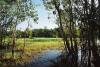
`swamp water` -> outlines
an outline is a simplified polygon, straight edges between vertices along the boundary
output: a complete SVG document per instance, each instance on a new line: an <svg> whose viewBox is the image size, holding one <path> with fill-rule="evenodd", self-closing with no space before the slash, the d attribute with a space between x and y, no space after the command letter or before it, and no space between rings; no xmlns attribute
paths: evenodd
<svg viewBox="0 0 100 67"><path fill-rule="evenodd" d="M62 51L60 50L45 50L45 51L41 53L37 56L32 58L31 61L26 64L24 64L26 65L22 67L50 67L54 64L51 62L57 60L57 59L62 53ZM81 58L81 51L79 50L78 54L79 52L78 57L79 55L79 61ZM18 67L20 67L19 65Z"/></svg>

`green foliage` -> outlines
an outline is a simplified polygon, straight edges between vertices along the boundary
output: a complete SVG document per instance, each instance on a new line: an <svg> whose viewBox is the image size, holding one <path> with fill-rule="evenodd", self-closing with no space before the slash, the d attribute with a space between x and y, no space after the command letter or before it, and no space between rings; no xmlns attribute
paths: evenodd
<svg viewBox="0 0 100 67"><path fill-rule="evenodd" d="M59 37L58 32L58 30L54 29L34 29L33 32L33 37Z"/></svg>
<svg viewBox="0 0 100 67"><path fill-rule="evenodd" d="M0 54L0 59L0 60L4 60L4 58L2 58L1 57L3 57L3 56L7 50L10 51L10 55L12 55L12 59L14 59L15 53L15 49L17 44L16 41L17 39L16 38L17 36L21 37L19 35L21 34L22 35L26 33L18 31L16 33L16 28L18 24L28 19L33 19L34 22L37 22L38 19L37 16L35 9L35 7L32 2L31 0L0 0L0 46L3 46L1 47L0 48L0 52L1 53L1 50L5 51L1 54ZM31 33L30 31L30 33L29 36ZM6 58L7 59L6 57L5 60Z"/></svg>
<svg viewBox="0 0 100 67"><path fill-rule="evenodd" d="M36 29L30 30L29 28L24 31L17 30L16 33L18 38L24 38L24 37L28 38L41 37L47 37L48 39L48 37L52 38L50 37L54 38L57 37L61 37L59 32L58 28L52 29ZM10 32L9 31L9 33L10 33Z"/></svg>

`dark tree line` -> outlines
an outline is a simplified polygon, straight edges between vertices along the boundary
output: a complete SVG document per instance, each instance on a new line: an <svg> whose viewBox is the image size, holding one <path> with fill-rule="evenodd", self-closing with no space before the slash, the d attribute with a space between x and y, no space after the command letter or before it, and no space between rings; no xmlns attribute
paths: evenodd
<svg viewBox="0 0 100 67"><path fill-rule="evenodd" d="M47 37L54 38L59 37L60 39L61 35L60 37L60 33L58 29L59 28L54 28L56 29L32 29L34 30L27 29L27 32L29 33L25 33L25 31L18 30L16 31L17 35L17 38L24 38L24 35L23 34L27 35L26 36L26 38L30 38L39 37ZM9 33L10 33L10 32L9 31Z"/></svg>
<svg viewBox="0 0 100 67"><path fill-rule="evenodd" d="M24 33L26 36L26 38L30 38L39 37L47 37L51 38L49 37L54 38L61 38L61 34L60 33L59 28L55 28L53 29L35 29L31 30L31 29L26 29L25 31L17 30L16 33L17 33L16 36L18 38L24 38L24 34L23 36ZM77 34L76 36L78 39L80 35L77 35L79 34L79 30L77 28ZM10 34L10 31L7 33ZM27 33L25 33L26 31L27 30ZM66 32L66 34L67 34L67 33Z"/></svg>
<svg viewBox="0 0 100 67"><path fill-rule="evenodd" d="M60 35L57 28L53 29L37 29L33 30L33 37L51 37L55 38L56 37L60 37Z"/></svg>

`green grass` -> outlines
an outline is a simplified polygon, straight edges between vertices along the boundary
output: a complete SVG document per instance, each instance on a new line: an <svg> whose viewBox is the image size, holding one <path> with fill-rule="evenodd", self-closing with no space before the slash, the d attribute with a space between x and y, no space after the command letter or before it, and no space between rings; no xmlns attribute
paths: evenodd
<svg viewBox="0 0 100 67"><path fill-rule="evenodd" d="M43 51L47 50L51 50L55 49L59 50L63 49L63 43L61 38L32 38L34 39L30 38L32 39L26 38L25 41L26 42L24 50L24 54L22 58L26 63L31 57L31 56L35 56L42 52ZM23 49L24 39L23 38L19 38L18 40L17 38L16 44L17 42L15 49L18 50L22 50ZM12 54L10 53L12 52L6 52L5 55L6 58L10 58ZM19 57L21 53L21 52L15 52L15 59L18 59L18 55ZM18 60L18 61L19 61L20 60ZM16 62L17 62L17 61L16 60Z"/></svg>
<svg viewBox="0 0 100 67"><path fill-rule="evenodd" d="M61 39L59 38L36 38L32 39L26 39L25 52L29 54L30 53L33 51L34 52L40 52L45 50L56 49L62 49L63 44L61 43L63 43ZM18 43L20 44L17 46L17 49L21 49L23 46L23 42L24 44L23 39L18 39L17 42Z"/></svg>
<svg viewBox="0 0 100 67"><path fill-rule="evenodd" d="M33 43L34 42L54 42L61 41L61 38L34 38L32 39L26 38L26 41L29 42ZM19 41L17 42L22 42L24 40L21 38L17 40Z"/></svg>

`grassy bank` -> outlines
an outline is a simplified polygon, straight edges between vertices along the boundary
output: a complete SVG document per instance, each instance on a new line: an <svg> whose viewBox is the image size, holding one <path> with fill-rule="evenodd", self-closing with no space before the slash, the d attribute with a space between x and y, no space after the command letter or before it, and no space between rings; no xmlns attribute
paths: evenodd
<svg viewBox="0 0 100 67"><path fill-rule="evenodd" d="M63 44L61 43L63 43L61 39L59 38L36 38L32 39L27 39L25 40L26 42L24 50L24 54L28 56L34 55L34 56L40 53L45 50L50 50L57 49L58 50L63 49ZM16 41L20 44L17 46L17 49L22 49L23 45L23 39L19 39Z"/></svg>
<svg viewBox="0 0 100 67"><path fill-rule="evenodd" d="M23 38L19 38L18 40L17 38L16 44L17 42L15 49L15 59L16 63L22 63L27 62L32 58L30 57L35 56L42 52L42 51L47 50L51 50L55 49L59 50L63 49L63 43L61 38L30 38L32 39L26 38L25 41L25 48L24 45L24 39ZM11 51L6 51L4 58L6 58L10 59L12 56L12 55ZM24 49L24 54L23 51L23 47ZM23 56L22 54L23 52Z"/></svg>

